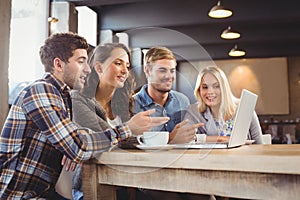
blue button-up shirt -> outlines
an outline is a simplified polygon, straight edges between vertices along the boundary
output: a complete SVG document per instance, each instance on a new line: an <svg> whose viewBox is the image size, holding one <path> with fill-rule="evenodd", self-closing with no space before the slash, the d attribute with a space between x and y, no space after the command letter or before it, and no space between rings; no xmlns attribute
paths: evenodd
<svg viewBox="0 0 300 200"><path fill-rule="evenodd" d="M174 128L176 124L180 123L183 119L186 111L190 103L188 97L181 93L176 91L171 90L169 93L167 101L164 107L154 102L147 92L148 85L147 84L142 87L140 91L133 96L134 100L135 100L134 107L134 114L151 109L155 109L157 111L151 116L160 116L158 117L164 116L168 116L170 119L167 123L153 128L152 131L166 131L171 132Z"/></svg>

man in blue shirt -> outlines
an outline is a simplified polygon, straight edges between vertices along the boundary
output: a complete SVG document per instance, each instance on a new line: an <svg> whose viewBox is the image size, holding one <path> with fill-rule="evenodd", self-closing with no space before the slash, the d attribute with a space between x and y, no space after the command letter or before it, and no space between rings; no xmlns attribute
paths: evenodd
<svg viewBox="0 0 300 200"><path fill-rule="evenodd" d="M155 109L155 113L151 116L167 116L171 119L166 123L151 129L154 131L166 131L170 132L169 143L187 143L195 139L195 129L201 125L197 124L187 126L187 121L182 121L187 108L189 106L190 102L187 96L179 92L172 90L172 86L176 77L176 59L172 51L164 47L152 47L147 53L145 57L145 63L144 70L148 83L149 84L144 85L138 93L134 95L135 104L134 105L134 114L151 109Z"/></svg>

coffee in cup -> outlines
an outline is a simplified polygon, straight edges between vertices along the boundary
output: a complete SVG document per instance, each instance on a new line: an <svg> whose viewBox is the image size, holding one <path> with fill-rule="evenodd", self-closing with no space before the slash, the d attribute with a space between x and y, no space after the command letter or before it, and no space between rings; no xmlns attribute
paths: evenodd
<svg viewBox="0 0 300 200"><path fill-rule="evenodd" d="M143 132L143 135L138 135L137 137L137 141L142 145L152 146L161 145L166 145L168 143L169 137L169 132L165 131L154 131L150 132Z"/></svg>

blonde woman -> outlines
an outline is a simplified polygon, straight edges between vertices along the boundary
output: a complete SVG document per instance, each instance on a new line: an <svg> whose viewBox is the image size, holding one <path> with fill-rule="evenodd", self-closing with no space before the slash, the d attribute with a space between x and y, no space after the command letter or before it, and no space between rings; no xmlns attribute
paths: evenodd
<svg viewBox="0 0 300 200"><path fill-rule="evenodd" d="M190 105L184 118L189 120L190 123L196 123L203 122L204 126L197 128L197 138L198 142L213 142L228 141L233 127L233 120L235 116L235 112L238 105L239 99L232 94L229 83L225 74L220 68L214 66L210 67L204 68L198 75L195 87L194 94L198 102ZM263 143L262 138L262 133L257 114L254 111L249 131L248 138L256 141L253 143L259 144Z"/></svg>

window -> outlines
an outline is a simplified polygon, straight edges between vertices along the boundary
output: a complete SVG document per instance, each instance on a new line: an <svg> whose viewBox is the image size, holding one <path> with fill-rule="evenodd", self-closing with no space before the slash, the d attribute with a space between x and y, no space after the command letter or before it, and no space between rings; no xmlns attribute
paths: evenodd
<svg viewBox="0 0 300 200"><path fill-rule="evenodd" d="M9 103L10 105L15 97L26 83L30 82L42 76L44 72L39 56L39 49L40 47L48 36L48 21L47 21L49 13L49 0L12 0L12 6L11 27L10 38L9 61Z"/></svg>
<svg viewBox="0 0 300 200"><path fill-rule="evenodd" d="M96 46L97 44L97 13L85 6L77 6L76 9L78 12L78 34L86 38L89 44L93 46Z"/></svg>

